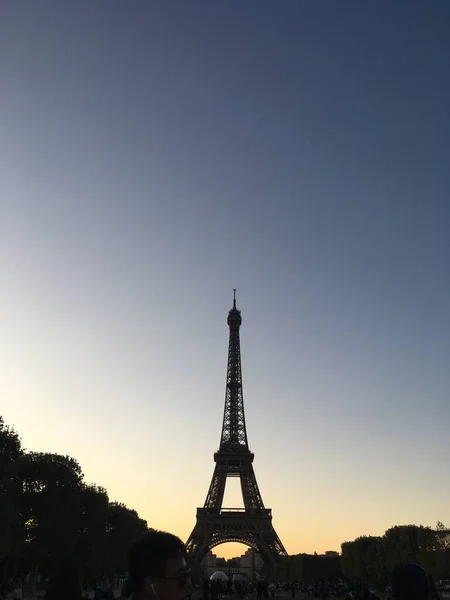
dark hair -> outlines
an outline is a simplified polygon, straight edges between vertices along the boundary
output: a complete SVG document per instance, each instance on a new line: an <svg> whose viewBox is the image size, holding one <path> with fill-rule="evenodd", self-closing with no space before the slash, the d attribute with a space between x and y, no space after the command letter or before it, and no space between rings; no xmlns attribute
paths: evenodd
<svg viewBox="0 0 450 600"><path fill-rule="evenodd" d="M128 579L126 585L126 593L129 594L138 592L147 576L151 575L158 576L164 576L168 559L186 556L186 548L184 543L176 536L167 532L155 530L150 530L133 545L128 553Z"/></svg>
<svg viewBox="0 0 450 600"><path fill-rule="evenodd" d="M392 575L392 592L394 600L429 600L431 589L429 577L427 571L419 565L414 563L396 565Z"/></svg>

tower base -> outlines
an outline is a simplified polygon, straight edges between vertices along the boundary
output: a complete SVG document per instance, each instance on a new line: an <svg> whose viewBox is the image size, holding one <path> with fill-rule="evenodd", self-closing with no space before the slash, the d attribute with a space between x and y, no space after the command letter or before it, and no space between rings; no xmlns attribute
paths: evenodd
<svg viewBox="0 0 450 600"><path fill-rule="evenodd" d="M260 553L264 560L265 566L269 568L276 566L277 558L287 554L272 524L271 508L248 510L242 509L216 509L198 508L196 524L187 542L187 548L190 555L199 564L208 551L221 544L228 542L235 542L242 543L252 548Z"/></svg>

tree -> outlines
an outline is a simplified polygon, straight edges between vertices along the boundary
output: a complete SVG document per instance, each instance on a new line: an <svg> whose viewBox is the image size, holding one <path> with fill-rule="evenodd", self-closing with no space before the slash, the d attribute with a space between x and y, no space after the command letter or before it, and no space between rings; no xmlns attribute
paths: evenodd
<svg viewBox="0 0 450 600"><path fill-rule="evenodd" d="M342 546L341 564L344 575L350 579L368 582L380 582L385 578L386 574L383 540L381 537L373 536L361 536L353 541L343 543Z"/></svg>
<svg viewBox="0 0 450 600"><path fill-rule="evenodd" d="M380 536L367 536L365 551L365 558L366 570L368 577L368 579L374 583L378 583L387 580L387 573L385 559L385 555L383 543L383 538Z"/></svg>
<svg viewBox="0 0 450 600"><path fill-rule="evenodd" d="M386 577L385 560L383 540L380 536L363 536L355 540L358 544L357 554L359 555L360 567L360 579L363 581L374 582L372 583L380 582Z"/></svg>
<svg viewBox="0 0 450 600"><path fill-rule="evenodd" d="M441 521L437 521L436 526L436 530L438 543L438 547L443 550L450 549L450 531Z"/></svg>
<svg viewBox="0 0 450 600"><path fill-rule="evenodd" d="M20 485L17 472L18 462L22 454L20 437L14 429L5 425L3 417L0 415L0 562L2 562L11 552L19 535L20 527L20 521L15 500L20 489Z"/></svg>
<svg viewBox="0 0 450 600"><path fill-rule="evenodd" d="M353 541L348 541L341 544L341 566L343 574L348 578L352 580L358 579L357 567L356 562L357 544Z"/></svg>
<svg viewBox="0 0 450 600"><path fill-rule="evenodd" d="M450 531L442 522L438 521L436 525L436 540L437 546L435 554L435 559L433 567L433 572L437 579L447 579L450 572Z"/></svg>
<svg viewBox="0 0 450 600"><path fill-rule="evenodd" d="M50 575L52 583L48 598L54 594L58 597L59 583L70 575L75 598L79 593L77 579L80 572L86 578L102 574L124 573L127 569L127 552L132 543L147 530L147 522L139 518L137 513L122 504L109 503L107 492L98 486L84 484L81 467L75 459L57 454L33 452L23 453L19 435L5 423L0 415L0 576L8 571L8 562L12 559L14 569L32 573L33 594L35 577L38 571L45 576Z"/></svg>
<svg viewBox="0 0 450 600"><path fill-rule="evenodd" d="M339 555L327 554L329 555L310 555L304 554L302 567L303 571L303 578L307 581L327 581L330 583L335 582L342 577L342 572Z"/></svg>
<svg viewBox="0 0 450 600"><path fill-rule="evenodd" d="M361 581L369 581L369 576L367 566L366 558L366 554L368 554L371 541L367 536L362 536L355 539L353 543L353 559L356 578Z"/></svg>
<svg viewBox="0 0 450 600"><path fill-rule="evenodd" d="M20 461L20 474L22 489L20 500L20 510L24 528L24 553L28 556L34 576L37 572L38 567L42 566L48 573L58 568L60 563L73 554L77 545L81 507L82 475L81 467L74 458L56 454L31 452L24 455Z"/></svg>
<svg viewBox="0 0 450 600"><path fill-rule="evenodd" d="M109 502L107 493L104 489L94 485L84 485L81 491L81 502L77 549L77 553L84 578L88 579L103 572L104 565L104 560L107 544L107 528L109 509Z"/></svg>
<svg viewBox="0 0 450 600"><path fill-rule="evenodd" d="M431 574L438 579L447 578L450 571L450 531L439 521L434 529L428 527L412 525L396 526L388 529L383 537L367 536L360 537L351 542L342 543L341 563L344 574L351 579L377 583L384 582L397 564L412 562L420 564Z"/></svg>
<svg viewBox="0 0 450 600"><path fill-rule="evenodd" d="M385 553L386 567L390 573L398 563L415 562L421 564L425 567L430 567L430 555L437 549L437 539L436 532L429 527L409 525L391 527L386 531L383 540L383 544Z"/></svg>
<svg viewBox="0 0 450 600"><path fill-rule="evenodd" d="M277 578L280 580L291 581L302 581L305 583L311 583L326 580L333 583L342 577L342 573L339 554L337 553L327 553L323 556L316 553L313 555L303 553L281 558L277 566Z"/></svg>
<svg viewBox="0 0 450 600"><path fill-rule="evenodd" d="M301 581L304 579L303 574L303 554L299 554L286 557L280 557L277 566L277 576L278 580L285 581Z"/></svg>
<svg viewBox="0 0 450 600"><path fill-rule="evenodd" d="M105 572L113 579L116 574L124 574L127 570L127 554L129 549L136 540L148 530L147 522L139 517L135 510L128 509L124 504L118 503L111 503L108 508L107 531L107 546Z"/></svg>
<svg viewBox="0 0 450 600"><path fill-rule="evenodd" d="M9 469L22 453L21 442L19 435L14 429L6 425L3 418L0 414L0 485L5 483L5 477Z"/></svg>

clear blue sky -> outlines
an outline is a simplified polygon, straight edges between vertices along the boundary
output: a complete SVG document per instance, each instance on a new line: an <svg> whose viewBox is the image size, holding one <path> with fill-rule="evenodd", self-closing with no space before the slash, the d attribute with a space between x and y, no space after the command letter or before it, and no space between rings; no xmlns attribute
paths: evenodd
<svg viewBox="0 0 450 600"><path fill-rule="evenodd" d="M186 538L207 492L221 428L227 347L226 318L235 286L243 316L242 339L244 390L249 440L256 454L255 469L266 504L274 509L274 523L290 552L332 549L362 533L381 533L392 524L450 522L448 463L450 456L450 277L450 5L449 1L178 0L9 1L0 6L1 379L1 413L21 431L25 447L74 454L90 480L108 487L111 497L139 510L151 525L167 528Z"/></svg>

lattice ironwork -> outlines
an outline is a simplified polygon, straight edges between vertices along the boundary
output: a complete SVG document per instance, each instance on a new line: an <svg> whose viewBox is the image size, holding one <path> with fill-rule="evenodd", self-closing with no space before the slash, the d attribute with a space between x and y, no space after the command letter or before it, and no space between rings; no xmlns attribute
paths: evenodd
<svg viewBox="0 0 450 600"><path fill-rule="evenodd" d="M274 563L277 556L285 555L286 552L271 523L271 515L250 515L243 513L231 513L215 515L204 515L200 513L197 517L197 524L188 541L188 551L200 562L208 551L222 543L231 542L242 543L260 552L266 562L270 565Z"/></svg>
<svg viewBox="0 0 450 600"><path fill-rule="evenodd" d="M234 456L231 459L227 454L223 454L219 451L215 456L216 460L216 464L208 493L205 501L204 508L215 509L219 510L222 506L226 482L227 477L239 477L240 479L244 506L246 510L264 509L264 505L261 494L259 490L252 464L253 456L250 452Z"/></svg>
<svg viewBox="0 0 450 600"><path fill-rule="evenodd" d="M241 542L259 551L268 565L274 564L278 556L287 555L286 551L272 524L271 510L265 508L257 483L253 467L254 454L249 451L244 412L239 329L242 322L240 311L236 308L236 299L234 294L233 307L228 313L229 342L225 404L222 431L219 449L214 455L215 468L204 506L197 510L197 519L196 524L187 542L188 551L199 562L209 550L216 546L229 541ZM239 477L245 509L223 509L222 505L227 477Z"/></svg>
<svg viewBox="0 0 450 600"><path fill-rule="evenodd" d="M234 297L232 310L229 311L228 319L229 331L229 342L226 387L225 401L223 422L220 446L220 450L248 448L243 399L242 372L240 346L240 336L239 331L242 320L240 311L236 307L236 301Z"/></svg>

